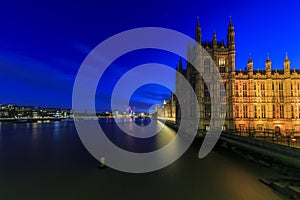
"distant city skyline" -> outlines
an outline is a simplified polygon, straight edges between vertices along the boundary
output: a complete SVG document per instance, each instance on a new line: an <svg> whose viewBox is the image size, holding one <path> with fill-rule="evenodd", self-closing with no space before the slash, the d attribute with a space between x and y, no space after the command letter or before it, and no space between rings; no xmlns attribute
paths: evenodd
<svg viewBox="0 0 300 200"><path fill-rule="evenodd" d="M283 69L283 63L287 51L291 62L291 69L300 69L300 28L298 24L300 5L297 1L277 1L273 3L255 0L248 3L233 0L225 1L170 1L153 1L149 2L133 1L81 2L56 1L44 3L16 1L18 2L4 2L2 6L1 18L0 57L0 89L2 93L0 100L0 104L12 104L67 108L71 109L73 83L80 65L89 52L102 41L115 34L133 28L149 26L165 27L179 31L194 38L197 20L199 16L204 41L212 41L212 33L216 31L217 39L226 41L227 26L231 15L235 27L236 35L236 70L243 69L247 66L248 57L251 52L254 64L254 70L265 68L265 62L268 52L272 61L272 69ZM105 89L96 93L97 111L102 112L110 109L110 94L116 81L127 71L135 66L149 62L159 62L175 68L179 57L170 53L147 49L149 50L137 51L121 57L114 62L105 77L101 79L99 84ZM132 105L142 111L146 111L154 104L161 104L165 98L169 98L170 91L157 85L149 85L139 89L132 98ZM174 83L174 77L169 80Z"/></svg>

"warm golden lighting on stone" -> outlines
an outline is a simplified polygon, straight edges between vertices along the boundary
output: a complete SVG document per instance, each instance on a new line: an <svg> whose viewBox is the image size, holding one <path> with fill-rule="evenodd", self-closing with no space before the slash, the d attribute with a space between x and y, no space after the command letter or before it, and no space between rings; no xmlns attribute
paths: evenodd
<svg viewBox="0 0 300 200"><path fill-rule="evenodd" d="M254 63L250 54L246 70L235 70L235 33L233 24L230 18L227 37L227 45L216 40L216 33L213 34L212 41L208 42L201 41L202 35L199 21L196 30L196 39L209 54L214 61L220 72L224 82L227 106L225 123L222 129L234 129L245 132L249 132L251 130L255 130L262 133L265 131L272 131L284 135L300 132L300 73L295 70L291 71L290 62L287 53L283 65L283 70L272 70L272 63L269 53L265 63L265 70L254 70ZM211 116L210 99L209 94L206 89L208 83L204 83L203 78L196 75L188 63L187 68L183 69L181 60L177 70L185 76L194 88L199 101L200 115L199 129L204 131L209 129L209 125ZM200 53L192 51L193 47L192 48L189 43L187 52L188 56L195 57ZM180 118L177 104L172 102L174 98L169 105L177 105L176 114L177 122ZM176 81L176 92L180 92L178 89L180 84ZM206 70L205 65L204 59L204 70Z"/></svg>

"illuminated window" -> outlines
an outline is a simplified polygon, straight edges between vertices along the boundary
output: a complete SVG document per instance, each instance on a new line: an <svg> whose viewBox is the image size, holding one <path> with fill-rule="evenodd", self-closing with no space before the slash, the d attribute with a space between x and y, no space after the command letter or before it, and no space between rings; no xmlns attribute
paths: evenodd
<svg viewBox="0 0 300 200"><path fill-rule="evenodd" d="M220 83L220 97L226 97L226 89L225 91L226 87L226 83Z"/></svg>
<svg viewBox="0 0 300 200"><path fill-rule="evenodd" d="M280 118L284 118L284 105L280 105Z"/></svg>
<svg viewBox="0 0 300 200"><path fill-rule="evenodd" d="M210 126L209 125L205 125L205 130L208 131L210 130Z"/></svg>
<svg viewBox="0 0 300 200"><path fill-rule="evenodd" d="M238 84L236 82L235 87L235 96L238 97L239 96L238 89Z"/></svg>
<svg viewBox="0 0 300 200"><path fill-rule="evenodd" d="M266 118L266 106L264 105L262 105L262 118Z"/></svg>
<svg viewBox="0 0 300 200"><path fill-rule="evenodd" d="M223 58L219 58L219 63L220 71L221 73L225 73L226 71L225 63L225 59Z"/></svg>
<svg viewBox="0 0 300 200"><path fill-rule="evenodd" d="M263 125L262 124L258 124L257 126L257 130L262 131L262 130Z"/></svg>
<svg viewBox="0 0 300 200"><path fill-rule="evenodd" d="M279 83L278 87L279 85L279 96L282 97L283 97L283 83Z"/></svg>
<svg viewBox="0 0 300 200"><path fill-rule="evenodd" d="M249 106L245 105L243 107L243 116L244 118L248 118L248 107Z"/></svg>
<svg viewBox="0 0 300 200"><path fill-rule="evenodd" d="M264 97L265 97L265 84L263 82L261 85L261 96Z"/></svg>
<svg viewBox="0 0 300 200"><path fill-rule="evenodd" d="M283 90L280 90L279 92L279 96L282 97L283 97Z"/></svg>
<svg viewBox="0 0 300 200"><path fill-rule="evenodd" d="M219 66L225 66L225 59L223 58L219 58Z"/></svg>
<svg viewBox="0 0 300 200"><path fill-rule="evenodd" d="M205 110L205 118L210 118L211 116L211 106L209 105L205 105L204 112Z"/></svg>
<svg viewBox="0 0 300 200"><path fill-rule="evenodd" d="M220 117L221 119L225 119L226 117L226 112L220 112Z"/></svg>
<svg viewBox="0 0 300 200"><path fill-rule="evenodd" d="M221 106L220 118L225 119L226 117L226 105L222 105L224 106Z"/></svg>
<svg viewBox="0 0 300 200"><path fill-rule="evenodd" d="M247 97L247 84L245 83L243 83L243 96L246 97Z"/></svg>
<svg viewBox="0 0 300 200"><path fill-rule="evenodd" d="M235 114L235 118L239 118L239 106L237 104L235 107L235 112L234 110Z"/></svg>

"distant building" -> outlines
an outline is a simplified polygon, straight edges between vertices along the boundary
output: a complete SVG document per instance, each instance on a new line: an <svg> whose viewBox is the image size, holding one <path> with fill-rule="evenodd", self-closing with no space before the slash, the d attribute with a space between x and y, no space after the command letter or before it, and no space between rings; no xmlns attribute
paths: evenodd
<svg viewBox="0 0 300 200"><path fill-rule="evenodd" d="M164 110L162 106L157 105L156 107L156 111L154 115L154 117L159 118L165 118L165 115Z"/></svg>
<svg viewBox="0 0 300 200"><path fill-rule="evenodd" d="M20 106L13 104L4 104L0 106L0 118L8 118L23 119L27 119L34 118L32 119L52 118L72 118L73 114L71 110L66 109L54 108L46 108L31 106Z"/></svg>
<svg viewBox="0 0 300 200"><path fill-rule="evenodd" d="M169 100L164 100L163 103L164 118L168 120L175 121L176 117L176 106L174 98L175 98L175 96L172 92L171 97L171 99Z"/></svg>
<svg viewBox="0 0 300 200"><path fill-rule="evenodd" d="M119 111L118 110L114 110L112 113L113 117L116 118L120 117Z"/></svg>

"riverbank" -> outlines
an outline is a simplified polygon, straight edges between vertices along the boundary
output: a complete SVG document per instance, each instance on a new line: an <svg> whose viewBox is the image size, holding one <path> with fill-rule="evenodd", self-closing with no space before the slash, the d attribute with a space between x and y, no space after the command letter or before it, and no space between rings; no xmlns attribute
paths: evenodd
<svg viewBox="0 0 300 200"><path fill-rule="evenodd" d="M45 122L58 121L62 121L64 120L69 121L73 121L73 119L71 118L0 118L0 122L4 122L19 123L28 123Z"/></svg>
<svg viewBox="0 0 300 200"><path fill-rule="evenodd" d="M285 146L276 144L268 143L250 138L246 138L235 136L238 138L227 138L227 134L220 137L220 138L215 147L222 151L226 151L237 155L245 159L276 171L280 174L284 176L284 178L280 178L258 179L264 184L279 192L288 198L294 200L300 199L300 162L298 158L300 150L295 148ZM204 139L204 135L197 134L198 137L195 138L194 144L201 146ZM172 122L166 121L165 124L171 128L176 131L178 129L178 125Z"/></svg>

